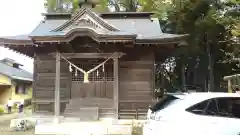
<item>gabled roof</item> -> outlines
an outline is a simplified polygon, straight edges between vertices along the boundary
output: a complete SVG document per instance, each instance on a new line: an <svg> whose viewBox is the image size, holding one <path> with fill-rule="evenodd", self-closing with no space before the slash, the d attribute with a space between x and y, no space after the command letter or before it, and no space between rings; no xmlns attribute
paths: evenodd
<svg viewBox="0 0 240 135"><path fill-rule="evenodd" d="M157 39L157 43L165 38L169 40L173 39L179 40L187 35L168 34L162 33L160 26L158 18L151 18L152 13L144 12L117 12L109 13L97 14L87 8L83 8L70 18L69 15L63 14L62 17L59 13L57 14L48 14L47 19L39 24L39 25L30 35L31 38L38 37L50 36L59 37L67 37L74 32L80 32L86 35L90 35L95 36L92 38L97 38L98 36L105 37L112 37L116 36L125 37L130 37L135 43L135 40L140 43L144 43L144 40L150 41L151 40ZM55 17L55 19L52 18Z"/></svg>
<svg viewBox="0 0 240 135"><path fill-rule="evenodd" d="M61 31L65 29L65 28L72 27L78 28L82 26L78 24L81 22L83 22L85 24L89 24L96 28L107 29L105 30L112 31L120 31L120 30L113 26L108 23L100 17L95 13L91 11L87 8L82 8L75 16L68 21L63 24L52 31Z"/></svg>
<svg viewBox="0 0 240 135"><path fill-rule="evenodd" d="M132 40L136 38L138 36L137 35L131 32L127 32L119 29L113 25L112 25L98 15L87 8L82 8L81 10L74 15L69 19L66 17L62 17L58 14L57 16L53 14L52 15L52 16L56 17L58 16L60 18L52 19L49 14L47 18L51 18L51 19L47 19L38 26L29 36L36 41L39 41L39 37L54 37L63 38L66 43L74 38L74 36L85 35L91 36L91 37L99 42L106 42L106 40L100 38L103 37L109 38L118 37L123 37L128 38ZM80 33L79 35L75 35L71 33ZM62 16L66 16L65 14ZM66 39L69 38L68 40ZM114 38L117 39L119 38Z"/></svg>
<svg viewBox="0 0 240 135"><path fill-rule="evenodd" d="M68 42L72 41L75 37L82 36L89 36L94 40L98 42L122 42L126 43L127 42L137 44L159 44L176 43L180 43L186 39L187 35L171 34L163 33L160 26L159 19L151 17L152 13L144 12L117 12L109 13L97 14L87 8L83 8L75 14L53 13L45 14L45 18L30 34L26 35L17 36L9 37L0 37L0 46L3 45L19 52L27 54L32 57L34 54L35 47L44 42L50 43L53 42L61 43L62 42ZM30 46L29 53L24 49L20 49L20 44L22 47L26 46L26 47ZM25 50L25 52L21 51Z"/></svg>
<svg viewBox="0 0 240 135"><path fill-rule="evenodd" d="M10 77L10 78L19 80L32 81L33 79L33 74L22 69L15 68L10 66L6 64L1 61L0 62L0 73Z"/></svg>

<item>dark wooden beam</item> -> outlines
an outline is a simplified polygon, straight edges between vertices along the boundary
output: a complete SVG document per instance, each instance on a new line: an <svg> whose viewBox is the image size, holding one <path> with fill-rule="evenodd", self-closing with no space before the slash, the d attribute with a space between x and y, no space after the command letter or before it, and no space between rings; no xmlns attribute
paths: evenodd
<svg viewBox="0 0 240 135"><path fill-rule="evenodd" d="M60 52L69 53L74 53L75 51L75 49L74 49L72 44L60 44L59 46L58 44L60 51Z"/></svg>
<svg viewBox="0 0 240 135"><path fill-rule="evenodd" d="M120 52L115 52L115 54L113 53L61 53L61 57L62 56L69 59L72 58L101 58L105 59L113 55L112 59L113 58L120 58L124 55L125 55L124 53ZM51 53L51 56L52 54L55 58L56 57L56 53Z"/></svg>

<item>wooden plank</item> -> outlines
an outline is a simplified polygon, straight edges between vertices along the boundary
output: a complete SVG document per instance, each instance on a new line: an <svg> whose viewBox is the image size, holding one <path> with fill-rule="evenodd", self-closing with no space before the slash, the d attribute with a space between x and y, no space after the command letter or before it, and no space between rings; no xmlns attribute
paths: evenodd
<svg viewBox="0 0 240 135"><path fill-rule="evenodd" d="M34 83L36 83L36 87L44 87L42 88L47 87L49 87L54 88L55 86L54 82L55 84L55 80L38 80ZM69 85L67 81L68 80L63 80L65 81L61 80L60 87L63 88L68 88L70 90L69 86L67 85Z"/></svg>
<svg viewBox="0 0 240 135"><path fill-rule="evenodd" d="M51 91L55 91L55 88L53 87L36 87L36 92L42 92ZM62 92L65 92L69 90L66 88L60 88L61 93Z"/></svg>
<svg viewBox="0 0 240 135"><path fill-rule="evenodd" d="M39 59L35 53L34 55L34 60L33 75L33 79L32 90L32 94L33 100L36 96L36 89L37 85L36 81L37 77L37 64L39 60ZM33 105L32 110L32 112L36 112L36 105Z"/></svg>
<svg viewBox="0 0 240 135"><path fill-rule="evenodd" d="M120 102L119 105L119 110L121 111L123 109L134 109L132 110L141 109L146 109L147 110L152 103L151 101L146 101L144 102Z"/></svg>
<svg viewBox="0 0 240 135"><path fill-rule="evenodd" d="M53 63L55 63L55 59L51 58L53 59L48 60L50 59L39 60L37 64L37 66L38 64L37 69L39 72L43 72L45 70L49 70L51 71L54 72L52 71L53 69L55 74L56 64ZM66 72L68 69L68 63L66 61L62 60L61 61L61 65L60 63L61 67L61 72Z"/></svg>
<svg viewBox="0 0 240 135"><path fill-rule="evenodd" d="M82 82L72 82L71 92L71 96L76 98L79 97L83 97L87 96L87 92L88 94L89 92L90 96L94 97L111 98L113 98L113 83L112 81L108 82L100 81L95 81L97 82L92 82L88 84L86 84Z"/></svg>
<svg viewBox="0 0 240 135"><path fill-rule="evenodd" d="M133 75L129 74L131 75L120 75L119 78L120 82L123 81L138 82L143 81L147 81L151 80L152 76L153 75L147 74L148 75L141 74L139 75L135 74L137 75L131 74Z"/></svg>
<svg viewBox="0 0 240 135"><path fill-rule="evenodd" d="M111 58L119 58L123 56L125 54L121 52L117 52L115 53L61 53L61 57L62 56L68 59L73 58L101 58L105 59L111 56L113 57ZM51 54L54 56L56 56L56 54L54 53Z"/></svg>
<svg viewBox="0 0 240 135"><path fill-rule="evenodd" d="M150 96L153 92L154 91L150 91L146 90L147 91L139 90L131 90L133 91L128 91L123 94L130 95L149 95L150 93Z"/></svg>
<svg viewBox="0 0 240 135"><path fill-rule="evenodd" d="M154 61L147 60L145 61L141 60L143 61L121 61L119 62L120 66L124 65L126 66L133 65L131 66L142 65L153 65L154 63Z"/></svg>
<svg viewBox="0 0 240 135"><path fill-rule="evenodd" d="M147 81L129 81L127 82L120 82L119 87L120 87L120 91L135 90L144 90L142 91L148 90L152 90L152 86L151 82Z"/></svg>
<svg viewBox="0 0 240 135"><path fill-rule="evenodd" d="M127 69L125 68L129 69L133 69L131 68L138 69L152 69L154 67L154 63L151 61L121 61L120 64L120 70L123 69Z"/></svg>
<svg viewBox="0 0 240 135"><path fill-rule="evenodd" d="M36 99L32 100L33 103L40 104L50 104L55 102L54 99L50 98L52 99ZM61 99L60 102L63 103L69 102L69 100L67 99Z"/></svg>
<svg viewBox="0 0 240 135"><path fill-rule="evenodd" d="M115 115L115 119L118 119L118 108L119 92L119 61L116 57L116 59L114 59L114 72L113 70L114 74L114 78L113 91L114 106L115 112L116 110Z"/></svg>
<svg viewBox="0 0 240 135"><path fill-rule="evenodd" d="M49 95L45 95L40 93L41 94L37 93L36 94L36 98L39 99L52 99L52 98L54 94L51 92L44 92ZM62 99L68 99L65 97L66 96L62 94L60 97Z"/></svg>
<svg viewBox="0 0 240 135"><path fill-rule="evenodd" d="M37 74L37 69L36 71L38 61L40 60L38 58L35 53L34 59L34 63L32 64L34 64L33 71L33 79L32 88L33 86L32 90L33 88L32 95L34 99L35 93L36 84Z"/></svg>
<svg viewBox="0 0 240 135"><path fill-rule="evenodd" d="M144 103L153 102L153 99L150 99L146 100L119 100L119 103Z"/></svg>
<svg viewBox="0 0 240 135"><path fill-rule="evenodd" d="M148 95L137 95L139 96L133 95L127 95L125 96L121 96L121 100L130 100L128 99L135 100L147 100L152 98L151 94L150 96Z"/></svg>
<svg viewBox="0 0 240 135"><path fill-rule="evenodd" d="M56 74L54 73L37 73L37 79L45 79L43 80L47 79L51 80L49 79L55 80L55 78ZM64 80L64 79L67 80L69 79L69 74L67 73L62 73L61 72L60 77L59 79Z"/></svg>
<svg viewBox="0 0 240 135"><path fill-rule="evenodd" d="M49 112L53 112L53 109L52 104L38 104L37 106L39 107L37 107L39 111L43 112L44 111Z"/></svg>
<svg viewBox="0 0 240 135"><path fill-rule="evenodd" d="M37 54L37 55L40 60L40 61L49 60L55 60L55 59L52 55L45 53L43 54ZM55 62L54 61L54 63L55 63Z"/></svg>
<svg viewBox="0 0 240 135"><path fill-rule="evenodd" d="M109 118L114 117L114 114L115 112L113 108L100 108L99 111L99 117L102 118Z"/></svg>

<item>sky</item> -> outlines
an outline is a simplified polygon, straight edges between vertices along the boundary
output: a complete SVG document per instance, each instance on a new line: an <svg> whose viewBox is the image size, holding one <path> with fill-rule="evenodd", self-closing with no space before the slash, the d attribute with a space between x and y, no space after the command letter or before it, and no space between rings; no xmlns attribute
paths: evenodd
<svg viewBox="0 0 240 135"><path fill-rule="evenodd" d="M44 0L0 0L0 15L1 19L0 24L0 37L5 36L12 36L26 34L30 33L38 24L43 18L41 14L45 12L44 7ZM5 57L7 57L17 61L18 62L24 65L22 68L30 72L33 72L33 59L30 58L2 47L0 47L0 59L2 59Z"/></svg>

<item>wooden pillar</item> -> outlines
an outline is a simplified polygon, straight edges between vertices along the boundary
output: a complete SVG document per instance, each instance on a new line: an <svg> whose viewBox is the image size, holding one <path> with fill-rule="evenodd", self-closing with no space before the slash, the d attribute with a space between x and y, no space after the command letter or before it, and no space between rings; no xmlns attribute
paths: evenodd
<svg viewBox="0 0 240 135"><path fill-rule="evenodd" d="M55 103L54 107L55 109L54 108L55 112L55 121L57 124L60 123L60 59L61 61L60 55L56 54L56 69L55 84L55 93L54 98L55 96L55 100L54 104Z"/></svg>
<svg viewBox="0 0 240 135"><path fill-rule="evenodd" d="M34 62L33 66L34 64L33 70L34 68L33 72L33 76L32 91L32 96L34 100L36 97L36 87L37 73L37 65L39 62L40 61L38 56L37 56L35 52L34 57ZM35 112L40 110L36 110L37 108L37 104L35 103L33 103L32 112L37 113Z"/></svg>
<svg viewBox="0 0 240 135"><path fill-rule="evenodd" d="M114 62L114 66L113 64L114 70L113 69L114 74L114 78L113 91L113 98L114 102L113 104L115 112L114 114L114 118L117 119L118 119L118 115L119 111L118 112L119 97L119 62L118 58L114 58L113 60Z"/></svg>
<svg viewBox="0 0 240 135"><path fill-rule="evenodd" d="M233 92L232 89L231 79L232 78L228 79L228 92L231 93Z"/></svg>

